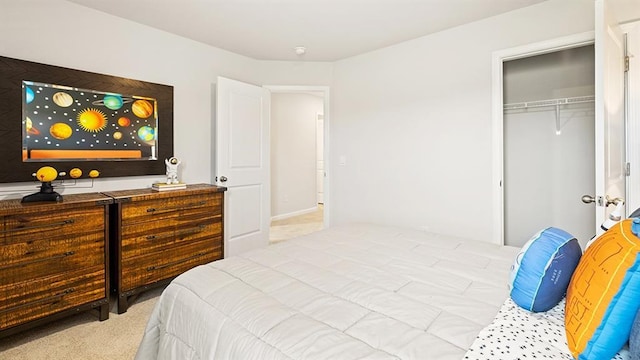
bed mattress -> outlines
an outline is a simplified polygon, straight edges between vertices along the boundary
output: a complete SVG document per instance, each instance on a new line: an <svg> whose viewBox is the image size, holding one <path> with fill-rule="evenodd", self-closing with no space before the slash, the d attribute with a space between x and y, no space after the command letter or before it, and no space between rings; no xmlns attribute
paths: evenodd
<svg viewBox="0 0 640 360"><path fill-rule="evenodd" d="M510 266L519 249L412 230L361 224L332 228L198 267L178 276L162 293L150 318L135 359L462 359L480 331L492 322L508 295L507 283Z"/></svg>

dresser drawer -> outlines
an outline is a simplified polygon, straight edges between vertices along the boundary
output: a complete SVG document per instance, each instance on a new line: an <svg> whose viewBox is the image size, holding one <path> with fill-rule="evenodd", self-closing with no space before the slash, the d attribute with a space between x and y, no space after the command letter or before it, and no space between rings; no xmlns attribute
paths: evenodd
<svg viewBox="0 0 640 360"><path fill-rule="evenodd" d="M146 200L129 203L122 203L121 218L122 226L159 221L169 221L178 222L200 217L204 215L212 216L221 214L222 193L206 193L197 195L179 196L168 198Z"/></svg>
<svg viewBox="0 0 640 360"><path fill-rule="evenodd" d="M0 285L0 330L29 321L39 319L55 313L99 300L106 298L105 269L103 265L46 277L5 285Z"/></svg>
<svg viewBox="0 0 640 360"><path fill-rule="evenodd" d="M213 239L207 239L199 241L195 241L181 246L176 246L170 247L161 252L155 252L145 255L122 260L122 291L126 291L158 281L176 276L198 265L207 263L222 258L222 254L221 237Z"/></svg>
<svg viewBox="0 0 640 360"><path fill-rule="evenodd" d="M63 274L72 270L89 268L95 266L105 266L105 246L104 233L95 233L81 236L71 239L62 239L50 240L46 239L0 247L0 285L7 285L19 281L32 279L53 274Z"/></svg>
<svg viewBox="0 0 640 360"><path fill-rule="evenodd" d="M3 216L1 219L3 226L0 232L0 246L32 241L40 239L71 237L88 232L103 231L105 227L104 208L95 207L79 208L70 209L63 212L47 212L43 213L31 212L27 212Z"/></svg>
<svg viewBox="0 0 640 360"><path fill-rule="evenodd" d="M176 245L180 245L196 241L217 238L221 238L222 232L222 220L219 216L181 224L178 226L164 227L162 222L155 223L149 229L142 229L138 226L132 225L126 226L122 228L121 250L121 258L126 259L134 256L138 256L152 252L163 251L169 247Z"/></svg>

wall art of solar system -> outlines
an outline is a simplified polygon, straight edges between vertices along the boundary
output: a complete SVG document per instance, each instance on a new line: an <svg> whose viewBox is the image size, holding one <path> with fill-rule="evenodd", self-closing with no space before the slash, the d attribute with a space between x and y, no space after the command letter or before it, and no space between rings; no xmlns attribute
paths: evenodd
<svg viewBox="0 0 640 360"><path fill-rule="evenodd" d="M32 182L37 171L44 166L54 167L59 173L58 180L95 179L96 175L101 178L158 175L164 175L166 170L164 160L174 156L173 140L174 128L173 86L6 57L0 55L0 152L4 162L0 169L0 183Z"/></svg>
<svg viewBox="0 0 640 360"><path fill-rule="evenodd" d="M156 99L142 96L108 93L92 90L74 88L62 85L23 81L23 161L42 161L46 162L71 159L76 160L125 159L156 160L158 116Z"/></svg>

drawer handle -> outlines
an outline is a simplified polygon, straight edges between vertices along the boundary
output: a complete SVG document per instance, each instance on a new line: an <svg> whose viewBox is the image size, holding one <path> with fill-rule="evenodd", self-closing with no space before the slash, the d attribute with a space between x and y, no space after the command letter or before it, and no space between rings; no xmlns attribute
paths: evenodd
<svg viewBox="0 0 640 360"><path fill-rule="evenodd" d="M0 314L12 312L18 310L22 308L31 307L38 305L45 304L53 304L60 301L65 296L69 294L74 292L76 290L73 288L68 288L63 291L49 297L42 299L30 302L2 310L0 310Z"/></svg>
<svg viewBox="0 0 640 360"><path fill-rule="evenodd" d="M55 260L64 258L75 254L75 251L67 251L67 252L49 257L45 258L37 259L31 261L25 262L21 262L1 267L0 266L0 270L4 270L9 269L15 267L32 265L41 262Z"/></svg>
<svg viewBox="0 0 640 360"><path fill-rule="evenodd" d="M160 270L181 263L201 257L207 254L206 252L200 252L190 257L162 265L152 266L147 267L146 271L151 272L151 271Z"/></svg>
<svg viewBox="0 0 640 360"><path fill-rule="evenodd" d="M200 201L183 205L169 208L158 209L154 208L149 208L145 211L148 213L159 214L163 214L163 213L176 211L183 210L193 207L202 206L207 204L207 201L202 200L204 201Z"/></svg>
<svg viewBox="0 0 640 360"><path fill-rule="evenodd" d="M73 219L68 219L62 221L56 222L37 225L22 227L15 228L2 231L2 233L6 233L20 231L35 229L53 227L58 227L72 224L76 221Z"/></svg>

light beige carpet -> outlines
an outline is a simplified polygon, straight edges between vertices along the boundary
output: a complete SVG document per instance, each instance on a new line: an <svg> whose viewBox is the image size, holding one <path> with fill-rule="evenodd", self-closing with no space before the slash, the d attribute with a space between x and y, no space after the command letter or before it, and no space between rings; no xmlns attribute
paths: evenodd
<svg viewBox="0 0 640 360"><path fill-rule="evenodd" d="M320 203L316 211L296 216L290 217L285 219L272 221L270 227L270 243L276 243L282 241L291 239L295 237L315 232L323 229L323 205Z"/></svg>
<svg viewBox="0 0 640 360"><path fill-rule="evenodd" d="M120 315L116 314L114 302L108 320L100 322L92 312L87 312L58 320L43 326L22 332L0 340L0 359L25 360L129 360L134 358L138 345L142 338L145 326L162 288L157 288L140 294L139 298L129 307L128 311Z"/></svg>

